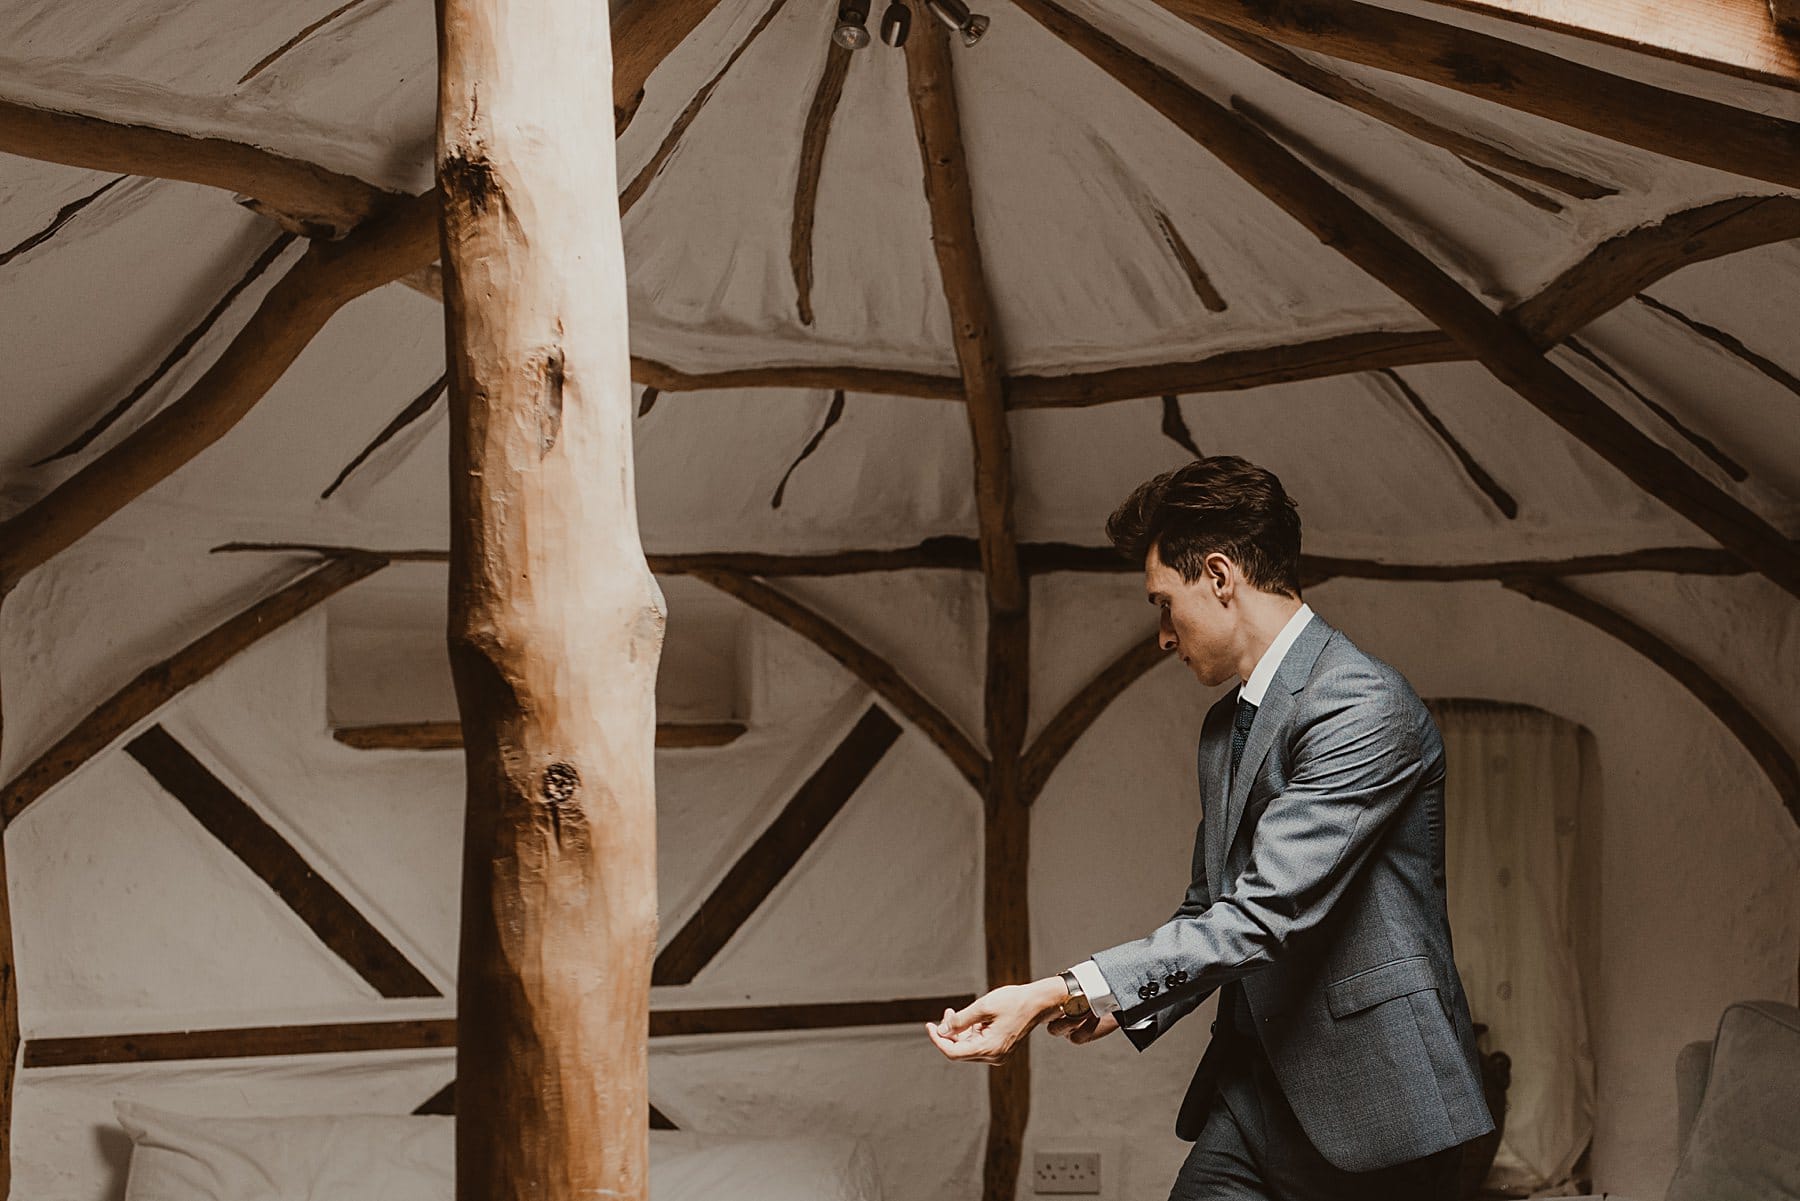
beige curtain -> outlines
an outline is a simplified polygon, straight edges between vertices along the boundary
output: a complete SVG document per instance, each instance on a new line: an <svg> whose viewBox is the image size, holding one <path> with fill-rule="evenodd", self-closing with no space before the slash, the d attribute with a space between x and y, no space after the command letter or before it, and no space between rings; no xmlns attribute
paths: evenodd
<svg viewBox="0 0 1800 1201"><path fill-rule="evenodd" d="M1430 704L1445 744L1448 897L1456 958L1475 1021L1490 1027L1482 1049L1506 1052L1512 1064L1505 1132L1488 1184L1513 1190L1543 1190L1566 1181L1592 1135L1594 1101L1593 1066L1576 947L1577 891L1595 882L1582 878L1580 857L1582 769L1579 727L1536 709L1472 701L1437 701Z"/></svg>

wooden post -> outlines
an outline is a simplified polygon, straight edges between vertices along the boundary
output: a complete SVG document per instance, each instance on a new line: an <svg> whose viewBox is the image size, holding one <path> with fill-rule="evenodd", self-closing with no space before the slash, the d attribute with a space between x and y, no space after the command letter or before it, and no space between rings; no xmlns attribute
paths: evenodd
<svg viewBox="0 0 1800 1201"><path fill-rule="evenodd" d="M9 1199L12 1174L12 1126L15 1074L20 1047L20 1033L16 968L5 842L5 820L0 816L0 1201ZM10 590L0 584L0 612ZM0 740L4 734L3 703L0 703Z"/></svg>
<svg viewBox="0 0 1800 1201"><path fill-rule="evenodd" d="M643 1200L648 1183L647 997L656 930L653 776L654 686L664 623L661 598L640 549L635 508L625 282L612 147L612 63L607 6L584 0L439 0L440 104L437 173L443 195L443 266L451 384L450 654L469 766L459 978L457 1196L465 1201Z"/></svg>

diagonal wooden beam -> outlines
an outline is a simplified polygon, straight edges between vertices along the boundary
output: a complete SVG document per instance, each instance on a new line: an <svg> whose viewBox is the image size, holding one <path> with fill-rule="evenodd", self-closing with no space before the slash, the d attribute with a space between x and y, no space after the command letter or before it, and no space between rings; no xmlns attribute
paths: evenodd
<svg viewBox="0 0 1800 1201"><path fill-rule="evenodd" d="M1489 35L1356 0L1299 0L1277 4L1262 0L1155 0L1174 15L1193 22L1213 21L1300 49L1381 69L1449 88L1660 154L1787 187L1800 186L1800 124L1645 84Z"/></svg>
<svg viewBox="0 0 1800 1201"><path fill-rule="evenodd" d="M22 1066L28 1070L92 1065L320 1054L346 1054L454 1048L457 1040L457 1021L450 1018L289 1026L221 1028L163 1032L40 1038L25 1042ZM910 1025L942 1017L945 1008L960 1009L974 1000L965 994L891 1000L814 1003L650 1011L650 1038L747 1034Z"/></svg>
<svg viewBox="0 0 1800 1201"><path fill-rule="evenodd" d="M702 568L686 573L737 599L813 643L863 681L938 746L955 767L974 786L981 789L987 773L986 760L954 722L929 701L888 662L817 612L758 580L731 572ZM656 570L655 557L651 557L652 571Z"/></svg>
<svg viewBox="0 0 1800 1201"><path fill-rule="evenodd" d="M1060 762L1111 703L1152 668L1168 657L1155 638L1136 643L1108 664L1073 696L1043 728L1025 756L1022 771L1022 793L1033 803Z"/></svg>
<svg viewBox="0 0 1800 1201"><path fill-rule="evenodd" d="M812 302L813 266L813 232L825 149L834 115L842 97L853 53L833 41L827 42L825 65L815 90L802 133L800 159L797 175L790 241L790 265L796 289L798 315L803 325L812 326L814 317Z"/></svg>
<svg viewBox="0 0 1800 1201"><path fill-rule="evenodd" d="M1734 691L1710 675L1703 667L1656 634L1609 607L1554 580L1517 578L1502 581L1507 588L1559 609L1607 633L1643 655L1676 680L1706 706L1757 762L1795 823L1800 825L1800 767L1781 740L1739 700Z"/></svg>
<svg viewBox="0 0 1800 1201"><path fill-rule="evenodd" d="M1233 170L1322 241L1409 302L1524 399L1577 440L1794 595L1800 596L1800 553L1774 526L1640 431L1549 360L1516 323L1494 313L1412 245L1322 179L1284 147L1247 120L1190 87L1165 70L1084 24L1049 0L1020 0L1020 7L1126 87Z"/></svg>
<svg viewBox="0 0 1800 1201"><path fill-rule="evenodd" d="M332 23L365 2L367 0L347 0L338 7L307 24L247 69L237 82L240 87L265 71L277 61L309 38L320 29Z"/></svg>
<svg viewBox="0 0 1800 1201"><path fill-rule="evenodd" d="M1621 370L1580 339L1570 337L1565 344L1567 349L1599 371L1648 409L1666 426L1703 455L1734 481L1742 482L1748 479L1749 472L1704 435L1686 424L1673 412L1631 381Z"/></svg>
<svg viewBox="0 0 1800 1201"><path fill-rule="evenodd" d="M1469 164L1478 164L1579 199L1597 199L1617 193L1617 189L1519 155L1484 139L1436 122L1413 108L1389 100L1358 83L1329 70L1275 42L1236 26L1192 17L1190 21L1251 60L1311 92L1369 116L1409 136L1452 153Z"/></svg>
<svg viewBox="0 0 1800 1201"><path fill-rule="evenodd" d="M315 235L340 236L396 199L395 195L353 177L243 143L139 125L124 124L82 114L54 111L0 100L0 152L89 169L176 180L223 188L249 197L257 209Z"/></svg>
<svg viewBox="0 0 1800 1201"><path fill-rule="evenodd" d="M206 829L251 870L299 917L320 941L385 998L437 997L442 994L416 966L338 890L317 874L293 846L162 727L154 725L127 744L126 751Z"/></svg>
<svg viewBox="0 0 1800 1201"><path fill-rule="evenodd" d="M12 1175L12 1122L14 1107L15 1072L20 1056L21 1035L19 1017L16 964L4 837L0 837L0 1199L9 1198Z"/></svg>
<svg viewBox="0 0 1800 1201"><path fill-rule="evenodd" d="M963 383L975 457L976 500L990 607L1003 614L1021 612L1026 604L1024 580L1018 568L1011 478L1010 445L999 339L974 223L970 175L963 145L947 39L943 28L923 13L905 47L909 94L919 146L934 249L951 321L955 350Z"/></svg>
<svg viewBox="0 0 1800 1201"><path fill-rule="evenodd" d="M43 245L55 236L78 214L125 180L127 176L119 175L91 191L61 206L45 225L14 245L0 251L0 268Z"/></svg>
<svg viewBox="0 0 1800 1201"><path fill-rule="evenodd" d="M669 986L689 984L713 960L789 874L898 740L901 728L880 707L871 707L812 775L799 788L770 825L752 842L682 927L670 938L654 961L652 985Z"/></svg>
<svg viewBox="0 0 1800 1201"><path fill-rule="evenodd" d="M382 569L388 561L379 556L355 552L334 556L299 579L275 591L142 672L79 721L0 790L0 821L11 823L39 797L185 690L249 647L352 584Z"/></svg>
<svg viewBox="0 0 1800 1201"><path fill-rule="evenodd" d="M60 552L226 434L260 400L338 310L354 298L434 259L438 252L436 192L402 201L340 242L314 242L294 267L268 292L256 312L201 380L122 440L20 513L0 525L0 592L8 591L24 574Z"/></svg>
<svg viewBox="0 0 1800 1201"><path fill-rule="evenodd" d="M1453 7L1602 44L1608 44L1777 87L1800 89L1800 47L1778 33L1767 0L1438 0Z"/></svg>

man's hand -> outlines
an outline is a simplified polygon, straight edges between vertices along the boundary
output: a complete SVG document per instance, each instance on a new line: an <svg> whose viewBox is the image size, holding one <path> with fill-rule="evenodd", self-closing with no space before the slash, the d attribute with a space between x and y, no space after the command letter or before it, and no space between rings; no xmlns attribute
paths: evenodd
<svg viewBox="0 0 1800 1201"><path fill-rule="evenodd" d="M1084 1045L1104 1037L1119 1028L1115 1011L1102 1016L1089 1013L1079 1017L1056 1017L1049 1022L1047 1029L1050 1034L1057 1037L1066 1037L1073 1044Z"/></svg>
<svg viewBox="0 0 1800 1201"><path fill-rule="evenodd" d="M1068 992L1060 976L1053 976L1025 985L1010 985L995 989L961 1011L947 1011L943 1020L926 1024L926 1031L940 1051L951 1060L981 1062L998 1065L1005 1062L1015 1046L1043 1019L1059 1012Z"/></svg>

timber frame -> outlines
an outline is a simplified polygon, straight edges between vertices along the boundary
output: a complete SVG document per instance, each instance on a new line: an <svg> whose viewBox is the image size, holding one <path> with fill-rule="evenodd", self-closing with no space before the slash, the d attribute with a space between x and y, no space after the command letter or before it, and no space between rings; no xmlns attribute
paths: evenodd
<svg viewBox="0 0 1800 1201"><path fill-rule="evenodd" d="M1494 314L1287 149L1249 110L1226 109L1048 0L1017 0L1021 8L1422 314L1421 328L1226 350L1198 360L1048 376L1009 373L978 246L948 39L922 12L906 49L908 87L939 274L954 337L956 375L828 363L694 373L636 356L629 363L647 411L658 392L784 387L919 397L963 404L971 432L979 537L934 538L912 548L813 555L648 555L652 571L693 575L814 643L865 683L879 701L655 959L657 984L691 981L770 891L901 733L889 709L932 742L983 800L988 984L1030 978L1027 866L1030 808L1066 754L1111 702L1162 659L1153 642L1135 644L1105 666L1027 744L1030 580L1043 572L1136 571L1103 548L1017 541L1007 414L1015 408L1078 407L1161 396L1168 435L1192 449L1178 396L1354 373L1379 373L1444 443L1469 481L1509 518L1518 504L1451 436L1396 368L1474 359L1590 449L1711 534L1726 548L1670 547L1562 560L1464 564L1398 564L1307 556L1302 579L1489 580L1590 624L1637 650L1699 698L1747 749L1800 823L1800 769L1775 733L1670 642L1570 587L1571 578L1616 572L1762 574L1800 596L1800 547L1622 419L1545 354L1633 298L1800 394L1800 380L1732 338L1643 294L1681 266L1800 236L1800 197L1757 194L1704 204L1610 238L1539 293ZM120 173L228 187L278 227L266 253L116 409L57 453L78 456L184 357L239 293L300 238L307 245L220 357L185 393L0 527L0 604L21 579L229 432L344 303L396 279L442 300L438 191L411 198L248 145L0 102L0 151ZM1268 70L1452 154L1493 182L1546 209L1610 194L1608 185L1543 165L1405 110L1318 63L1317 56L1393 71L1649 150L1788 188L1800 187L1800 124L1641 84L1454 24L1351 0L1309 0L1307 11L1245 0L1158 0L1164 9ZM160 726L143 726L177 694L265 635L392 562L445 560L445 552L270 544L221 548L305 556L312 568L132 680L72 728L0 790L0 818L8 822L87 761L140 731L127 749L245 857L323 938L385 995L428 995L431 984L342 897L295 883L300 868ZM988 613L983 738L973 739L887 661L769 581L787 577L918 568L980 571ZM455 1019L31 1040L24 1067L454 1045ZM932 998L650 1013L650 1037L920 1022L969 998ZM630 123L650 73L719 0L616 0L612 19L614 128ZM1638 44L1633 48L1781 88L1800 88L1796 43L1762 35L1753 13L1765 0L1732 0L1711 41ZM790 264L800 320L812 324L813 225L823 155L851 56L830 47L805 125L791 221ZM1014 1196L1029 1112L1029 1062L1025 1048L991 1076L984 1201ZM11 1086L19 1033L3 841L0 845L0 1201L9 1187ZM620 190L621 210L639 203L718 83L786 2L771 0L761 19L682 111L648 165ZM338 731L346 745L423 749L461 747L460 727ZM1227 308L1178 230L1158 211L1165 241L1208 312ZM430 409L450 382L435 381L325 488L328 496L383 442ZM659 746L720 746L741 730L658 728ZM1447 0L1454 7L1521 20L1497 0ZM1565 32L1623 43L1605 30L1531 18ZM312 31L311 25L250 69L248 79ZM1625 16L1648 0L1614 0L1607 11ZM1792 0L1774 0L1772 11L1794 19Z"/></svg>

